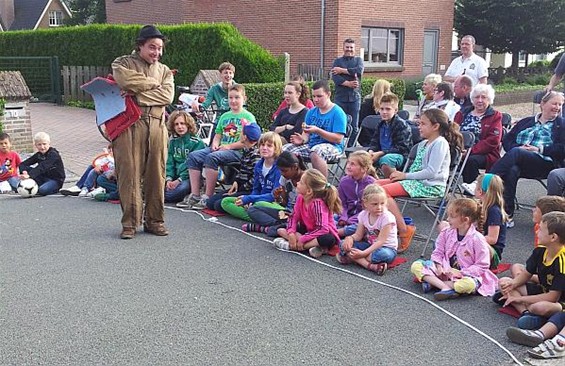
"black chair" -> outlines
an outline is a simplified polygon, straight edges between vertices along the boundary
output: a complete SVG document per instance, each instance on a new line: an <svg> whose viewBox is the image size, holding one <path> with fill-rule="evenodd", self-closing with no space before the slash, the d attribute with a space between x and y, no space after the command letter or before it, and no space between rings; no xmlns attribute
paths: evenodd
<svg viewBox="0 0 565 366"><path fill-rule="evenodd" d="M508 113L502 113L502 125L504 130L509 131L511 127L512 122L512 118L510 114Z"/></svg>
<svg viewBox="0 0 565 366"><path fill-rule="evenodd" d="M369 146L371 140L376 130L378 125L382 120L380 115L371 115L364 118L361 124L359 132L355 142L353 146L357 145L364 146Z"/></svg>
<svg viewBox="0 0 565 366"><path fill-rule="evenodd" d="M410 115L409 111L405 110L399 110L397 113L397 114L400 118L406 120L404 121L408 121L410 117Z"/></svg>

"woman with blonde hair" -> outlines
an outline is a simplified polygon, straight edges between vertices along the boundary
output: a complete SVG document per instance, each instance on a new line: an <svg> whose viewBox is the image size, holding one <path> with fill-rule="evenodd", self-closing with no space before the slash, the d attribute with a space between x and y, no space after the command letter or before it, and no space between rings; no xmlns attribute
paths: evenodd
<svg viewBox="0 0 565 366"><path fill-rule="evenodd" d="M370 115L379 115L380 103L381 97L386 93L391 92L391 86L390 82L384 79L377 79L374 84L371 93L365 97L361 105L359 115L359 123L361 124L364 118Z"/></svg>

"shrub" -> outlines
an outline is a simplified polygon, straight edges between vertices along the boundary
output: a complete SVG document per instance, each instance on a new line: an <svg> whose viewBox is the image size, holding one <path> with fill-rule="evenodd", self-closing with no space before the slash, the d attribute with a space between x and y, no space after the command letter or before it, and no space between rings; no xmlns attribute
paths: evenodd
<svg viewBox="0 0 565 366"><path fill-rule="evenodd" d="M409 100L417 100L417 97L416 90L422 88L423 80L424 79L412 79L410 80L405 80L405 88L406 90L405 94L404 99Z"/></svg>
<svg viewBox="0 0 565 366"><path fill-rule="evenodd" d="M279 60L258 45L243 37L233 25L226 23L200 23L158 27L167 36L168 40L162 61L170 67L182 70L176 78L177 85L189 85L200 69L216 69L223 61L228 61L236 66L236 81L241 82L273 82L283 80L284 72ZM118 25L94 24L80 27L64 27L53 29L40 29L32 31L17 31L0 33L0 56L58 56L60 65L85 66L107 66L118 56L129 54L134 47L134 41L140 29L140 25Z"/></svg>

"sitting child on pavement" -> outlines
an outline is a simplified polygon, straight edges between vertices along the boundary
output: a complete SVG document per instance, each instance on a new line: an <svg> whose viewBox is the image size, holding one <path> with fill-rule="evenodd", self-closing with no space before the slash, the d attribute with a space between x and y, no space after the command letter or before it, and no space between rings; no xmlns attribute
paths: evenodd
<svg viewBox="0 0 565 366"><path fill-rule="evenodd" d="M497 278L490 270L490 255L489 246L482 234L474 226L480 217L481 209L475 200L467 198L459 198L449 203L447 210L450 227L441 231L436 241L436 246L429 261L420 259L414 262L411 267L411 272L422 285L423 292L426 293L437 287L440 291L434 293L434 298L439 301L456 298L465 294L479 294L483 296L491 296L497 288Z"/></svg>
<svg viewBox="0 0 565 366"><path fill-rule="evenodd" d="M539 246L535 248L526 262L525 271L519 272L515 278L504 277L499 280L499 285L502 297L494 296L493 300L500 303L504 300L503 306L513 306L521 315L516 326L523 329L539 329L553 314L565 311L565 212L550 212L542 216L538 234ZM529 282L533 275L537 275L540 283Z"/></svg>
<svg viewBox="0 0 565 366"><path fill-rule="evenodd" d="M0 135L0 193L3 193L11 191L16 191L19 181L19 173L18 168L21 163L21 159L18 153L12 150L12 147L10 137L7 133L2 132ZM5 187L1 186L5 184Z"/></svg>
<svg viewBox="0 0 565 366"><path fill-rule="evenodd" d="M297 185L298 195L293 213L288 222L287 228L278 229L278 234L282 237L274 239L274 244L278 249L301 251L308 250L310 255L315 258L319 258L324 254L330 254L333 249L338 248L339 238L333 215L341 213L341 202L336 188L328 182L326 177L319 171L315 169L308 169L303 174Z"/></svg>
<svg viewBox="0 0 565 366"><path fill-rule="evenodd" d="M395 218L386 208L387 202L387 197L386 193L380 185L372 183L364 188L362 199L364 209L359 214L355 232L344 239L340 244L340 253L336 254L336 259L342 264L348 264L354 262L367 269L374 272L378 275L383 275L387 269L389 264L394 260L397 254L398 242Z"/></svg>
<svg viewBox="0 0 565 366"><path fill-rule="evenodd" d="M188 172L186 165L186 161L187 157L190 152L200 150L206 147L203 141L196 136L197 130L196 124L194 120L187 112L178 110L170 114L167 124L167 128L172 138L169 142L166 166L166 183L164 196L166 203L183 201L181 200L190 193L190 186Z"/></svg>
<svg viewBox="0 0 565 366"><path fill-rule="evenodd" d="M26 179L30 178L36 181L39 188L37 194L41 196L49 195L57 193L64 183L65 177L65 171L63 162L59 153L56 149L50 146L50 138L48 134L44 132L37 132L34 137L34 145L37 150L37 152L21 163L19 168L20 172L20 179Z"/></svg>
<svg viewBox="0 0 565 366"><path fill-rule="evenodd" d="M95 194L102 193L102 189L95 189L97 185L96 185L98 176L113 174L115 165L112 149L112 144L110 143L104 151L96 156L93 160L91 165L88 166L77 183L73 186L68 188L62 188L59 192L63 195L85 197L94 198Z"/></svg>
<svg viewBox="0 0 565 366"><path fill-rule="evenodd" d="M283 209L279 204L273 203L274 199L273 190L277 188L280 183L281 173L276 163L278 157L282 151L282 141L279 135L274 132L267 132L261 136L258 143L261 159L255 164L253 179L253 188L250 194L246 194L235 197L226 197L222 199L221 206L224 211L237 218L247 221L251 221L247 211L250 206L258 206L273 207Z"/></svg>

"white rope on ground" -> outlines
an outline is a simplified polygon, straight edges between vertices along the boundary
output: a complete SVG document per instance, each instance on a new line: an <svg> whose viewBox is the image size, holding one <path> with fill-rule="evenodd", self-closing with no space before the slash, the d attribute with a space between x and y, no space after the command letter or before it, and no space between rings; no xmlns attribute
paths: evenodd
<svg viewBox="0 0 565 366"><path fill-rule="evenodd" d="M425 302L455 320L469 328L493 343L509 355L516 364L523 366L522 364L513 353L496 340L471 324L452 313L446 310L430 300L422 296L410 291L375 279L343 268L332 265L311 257L300 252L283 250L284 249L274 248L278 250L297 255L313 262L348 274L407 294ZM216 217L207 218L199 211L183 209L169 206L165 206L166 208L183 212L193 213L199 216L204 220L244 234L259 240L273 245L272 241L256 235L246 232L239 228L231 226L222 222Z"/></svg>

